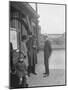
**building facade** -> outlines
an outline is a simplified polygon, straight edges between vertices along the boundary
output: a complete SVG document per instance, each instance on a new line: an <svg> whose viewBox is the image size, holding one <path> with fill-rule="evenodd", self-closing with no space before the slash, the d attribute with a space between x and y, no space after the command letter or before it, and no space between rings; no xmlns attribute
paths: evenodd
<svg viewBox="0 0 68 90"><path fill-rule="evenodd" d="M30 3L20 2L10 1L9 5L10 3L9 7L10 5L9 9L10 13L9 14L9 24L10 34L9 32L10 36L9 34L10 38L10 43L11 41L13 45L13 49L15 50L20 49L20 45L22 38L23 34L24 35L28 36L32 34L36 39L38 44L38 39L37 35L38 37L37 33L38 35L37 27L39 15L37 13L29 4Z"/></svg>

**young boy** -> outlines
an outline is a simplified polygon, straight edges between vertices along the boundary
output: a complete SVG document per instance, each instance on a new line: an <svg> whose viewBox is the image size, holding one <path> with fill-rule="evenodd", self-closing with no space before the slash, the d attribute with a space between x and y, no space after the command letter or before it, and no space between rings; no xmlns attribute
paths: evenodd
<svg viewBox="0 0 68 90"><path fill-rule="evenodd" d="M19 83L20 87L24 87L22 88L27 87L28 87L27 80L27 71L26 66L24 62L24 57L22 53L20 56L20 59L19 60L16 64L16 70L18 77L19 75L20 82Z"/></svg>

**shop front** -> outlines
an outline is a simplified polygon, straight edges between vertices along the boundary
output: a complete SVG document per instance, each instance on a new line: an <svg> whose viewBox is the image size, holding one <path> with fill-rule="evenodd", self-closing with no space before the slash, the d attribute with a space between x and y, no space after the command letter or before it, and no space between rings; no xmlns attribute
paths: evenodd
<svg viewBox="0 0 68 90"><path fill-rule="evenodd" d="M10 19L9 17L10 22L9 26L10 32L9 30L10 34L9 32L10 39L10 43L11 42L13 46L14 54L13 53L14 57L14 61L16 62L17 58L18 55L19 57L19 53L16 52L20 51L21 47L20 45L21 45L22 36L24 35L29 36L31 34L35 36L36 38L37 36L37 32L36 25L35 21L34 23L31 21L36 20L37 20L38 16L36 15L36 11L34 14L34 12L28 3L24 4L26 3L22 3L18 2L20 3L16 2L10 2Z"/></svg>

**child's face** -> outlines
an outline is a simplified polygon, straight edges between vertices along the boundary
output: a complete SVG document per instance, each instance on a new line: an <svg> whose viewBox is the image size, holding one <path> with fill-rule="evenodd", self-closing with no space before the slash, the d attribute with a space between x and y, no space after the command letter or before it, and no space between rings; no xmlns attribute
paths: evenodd
<svg viewBox="0 0 68 90"><path fill-rule="evenodd" d="M20 61L23 61L23 58L20 58Z"/></svg>
<svg viewBox="0 0 68 90"><path fill-rule="evenodd" d="M21 61L23 61L23 55L21 53L20 60Z"/></svg>

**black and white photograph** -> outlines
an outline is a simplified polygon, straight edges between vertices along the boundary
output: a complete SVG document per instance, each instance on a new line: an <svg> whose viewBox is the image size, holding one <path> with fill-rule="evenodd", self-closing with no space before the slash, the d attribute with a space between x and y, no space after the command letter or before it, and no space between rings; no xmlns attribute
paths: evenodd
<svg viewBox="0 0 68 90"><path fill-rule="evenodd" d="M9 87L10 89L27 88L43 87L58 86L65 86L66 84L66 4L49 3L31 2L13 1L9 1Z"/></svg>

